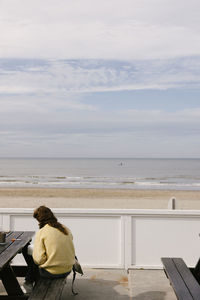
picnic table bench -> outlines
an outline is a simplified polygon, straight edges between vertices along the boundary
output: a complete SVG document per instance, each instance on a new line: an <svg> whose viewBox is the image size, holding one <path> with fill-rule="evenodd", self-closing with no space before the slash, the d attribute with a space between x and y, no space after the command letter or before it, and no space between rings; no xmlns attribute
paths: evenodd
<svg viewBox="0 0 200 300"><path fill-rule="evenodd" d="M164 270L173 288L176 295L177 299L182 300L200 300L200 292L199 277L200 263L200 259L195 267L196 268L188 268L183 259L181 258L177 258L163 257L165 258L161 258L164 268Z"/></svg>
<svg viewBox="0 0 200 300"><path fill-rule="evenodd" d="M17 254L22 252L23 248L31 241L34 232L30 231L25 232L23 231L15 231L9 232L6 236L6 242L0 245L0 277L7 293L7 295L0 295L0 299L14 300L27 299L23 292L17 279L18 274L26 273L26 266L17 266L13 267L11 264L12 260Z"/></svg>
<svg viewBox="0 0 200 300"><path fill-rule="evenodd" d="M24 294L16 277L25 277L27 270L27 266L17 266L11 264L13 258L19 253L23 253L23 249L28 245L32 238L35 232L29 231L14 231L8 233L6 237L6 242L2 245L0 245L0 277L7 293L7 295L0 295L0 299L15 300L60 300L61 296L64 286L66 282L66 278L50 279L46 279L40 278L34 287L33 291L30 295Z"/></svg>
<svg viewBox="0 0 200 300"><path fill-rule="evenodd" d="M41 278L39 280L34 287L33 291L29 297L28 300L58 300L60 299L62 295L63 289L66 283L66 278L51 279L47 279Z"/></svg>

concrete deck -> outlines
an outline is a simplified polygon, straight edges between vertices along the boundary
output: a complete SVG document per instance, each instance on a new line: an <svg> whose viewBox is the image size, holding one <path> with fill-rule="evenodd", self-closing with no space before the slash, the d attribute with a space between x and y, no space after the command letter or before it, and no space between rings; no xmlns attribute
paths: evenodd
<svg viewBox="0 0 200 300"><path fill-rule="evenodd" d="M74 298L71 291L71 287L72 275L67 279L67 283L63 293L62 300L70 299L83 300L103 300L107 299L112 300L126 300L130 299L139 300L176 300L176 297L163 270L130 270L128 274L125 270L91 269L84 269L84 276L81 277L78 273L75 283L74 288L79 294ZM0 293L4 295L4 289L1 282L0 285ZM21 284L24 279L20 279Z"/></svg>
<svg viewBox="0 0 200 300"><path fill-rule="evenodd" d="M129 270L129 274L124 270L114 270L86 269L83 277L78 275L75 284L75 290L80 293L76 297L77 300L90 300L94 299L99 300L103 300L107 299L112 300L126 300L130 299L139 300L175 300L177 299L175 295L163 270ZM74 296L71 295L71 278L69 278L64 293L62 300L67 299L74 299Z"/></svg>

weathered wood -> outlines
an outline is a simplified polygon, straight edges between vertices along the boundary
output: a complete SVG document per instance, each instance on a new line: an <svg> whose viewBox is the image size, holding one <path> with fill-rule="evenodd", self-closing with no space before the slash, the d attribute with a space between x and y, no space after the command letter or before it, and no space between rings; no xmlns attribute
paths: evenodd
<svg viewBox="0 0 200 300"><path fill-rule="evenodd" d="M45 299L46 294L49 287L50 281L51 280L45 279L40 279L35 286L32 293L31 294L29 298L29 300L34 300L41 299L41 300Z"/></svg>
<svg viewBox="0 0 200 300"><path fill-rule="evenodd" d="M3 295L0 295L0 300L28 300L28 295L18 296L14 295L16 296Z"/></svg>
<svg viewBox="0 0 200 300"><path fill-rule="evenodd" d="M165 272L172 286L177 297L177 299L182 300L200 300L200 287L197 281L190 270L185 263L182 258L164 258L160 259L162 260L164 267Z"/></svg>
<svg viewBox="0 0 200 300"><path fill-rule="evenodd" d="M47 292L46 297L45 299L52 300L59 300L62 294L63 289L66 283L66 279L64 278L60 278L58 279L53 279L49 287Z"/></svg>
<svg viewBox="0 0 200 300"><path fill-rule="evenodd" d="M194 269L192 269L192 272L199 284L200 284L200 259L199 259Z"/></svg>
<svg viewBox="0 0 200 300"><path fill-rule="evenodd" d="M0 245L0 254L4 252L13 242L12 241L13 238L16 238L20 236L23 232L9 232L6 236L6 241L5 243Z"/></svg>
<svg viewBox="0 0 200 300"><path fill-rule="evenodd" d="M66 279L64 278L52 279L45 279L41 278L37 283L32 292L29 298L29 300L39 300L37 299L44 300L59 300L62 294L62 292L66 282Z"/></svg>
<svg viewBox="0 0 200 300"><path fill-rule="evenodd" d="M13 271L11 266L8 264L1 272L1 279L6 291L9 296L19 295L24 295L24 294L19 284Z"/></svg>
<svg viewBox="0 0 200 300"><path fill-rule="evenodd" d="M191 294L194 300L195 299L200 299L200 288L199 284L187 266L183 260L184 259L178 258L174 258L173 260L175 264L177 269L181 275L183 279L183 280L187 286L187 287Z"/></svg>
<svg viewBox="0 0 200 300"><path fill-rule="evenodd" d="M178 299L187 300L193 300L193 299L184 282L174 263L172 259L170 258L162 258L162 261L165 268L165 272L166 272L172 286L175 292Z"/></svg>
<svg viewBox="0 0 200 300"><path fill-rule="evenodd" d="M6 240L6 245L4 246L0 256L0 270L15 257L17 253L19 253L22 249L31 239L34 234L34 232L30 232L14 232L13 234L9 235L7 242ZM12 240L14 238L16 239L13 243Z"/></svg>
<svg viewBox="0 0 200 300"><path fill-rule="evenodd" d="M24 299L24 300L28 299L27 295L24 295L24 294L17 280L15 272L16 271L21 274L21 275L25 273L25 268L17 268L13 270L12 266L10 266L10 262L17 254L21 252L24 247L28 244L34 234L34 232L27 232L18 231L14 232L9 232L6 237L6 241L4 245L0 245L0 277L7 293L9 295L0 295L0 299L17 300Z"/></svg>
<svg viewBox="0 0 200 300"><path fill-rule="evenodd" d="M5 245L1 245L0 250L0 276L7 292L8 296L4 295L0 296L0 300L2 299L15 300L25 299L34 300L59 300L62 294L63 289L66 282L66 278L46 279L40 278L33 290L33 291L28 299L26 295L24 295L18 282L15 276L23 276L26 274L27 266L15 266L11 267L10 262L15 255L20 252L24 252L24 250L34 234L34 232L10 232L7 237Z"/></svg>
<svg viewBox="0 0 200 300"><path fill-rule="evenodd" d="M26 276L28 267L26 266L15 265L11 265L16 277L24 277Z"/></svg>

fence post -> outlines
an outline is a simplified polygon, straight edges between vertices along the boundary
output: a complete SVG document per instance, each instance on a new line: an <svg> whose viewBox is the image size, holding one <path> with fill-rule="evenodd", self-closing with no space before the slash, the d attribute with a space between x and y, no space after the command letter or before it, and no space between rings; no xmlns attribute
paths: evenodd
<svg viewBox="0 0 200 300"><path fill-rule="evenodd" d="M132 251L133 253L132 244L132 216L130 215L126 215L125 217L124 215L125 221L125 230L124 234L125 236L124 240L125 252L124 250L125 258L125 269L127 270L131 267L132 263Z"/></svg>
<svg viewBox="0 0 200 300"><path fill-rule="evenodd" d="M176 208L176 198L173 197L169 200L168 205L168 209L175 210Z"/></svg>

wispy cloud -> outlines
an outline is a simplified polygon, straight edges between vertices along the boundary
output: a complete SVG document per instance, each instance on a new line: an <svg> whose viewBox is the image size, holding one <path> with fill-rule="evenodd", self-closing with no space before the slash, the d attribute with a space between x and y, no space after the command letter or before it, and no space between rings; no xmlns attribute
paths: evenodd
<svg viewBox="0 0 200 300"><path fill-rule="evenodd" d="M132 61L130 62L124 61L87 60L0 60L0 94L8 94L47 95L62 96L74 93L81 93L111 91L149 89L166 89L176 87L193 87L200 88L200 56L169 60L154 60Z"/></svg>

